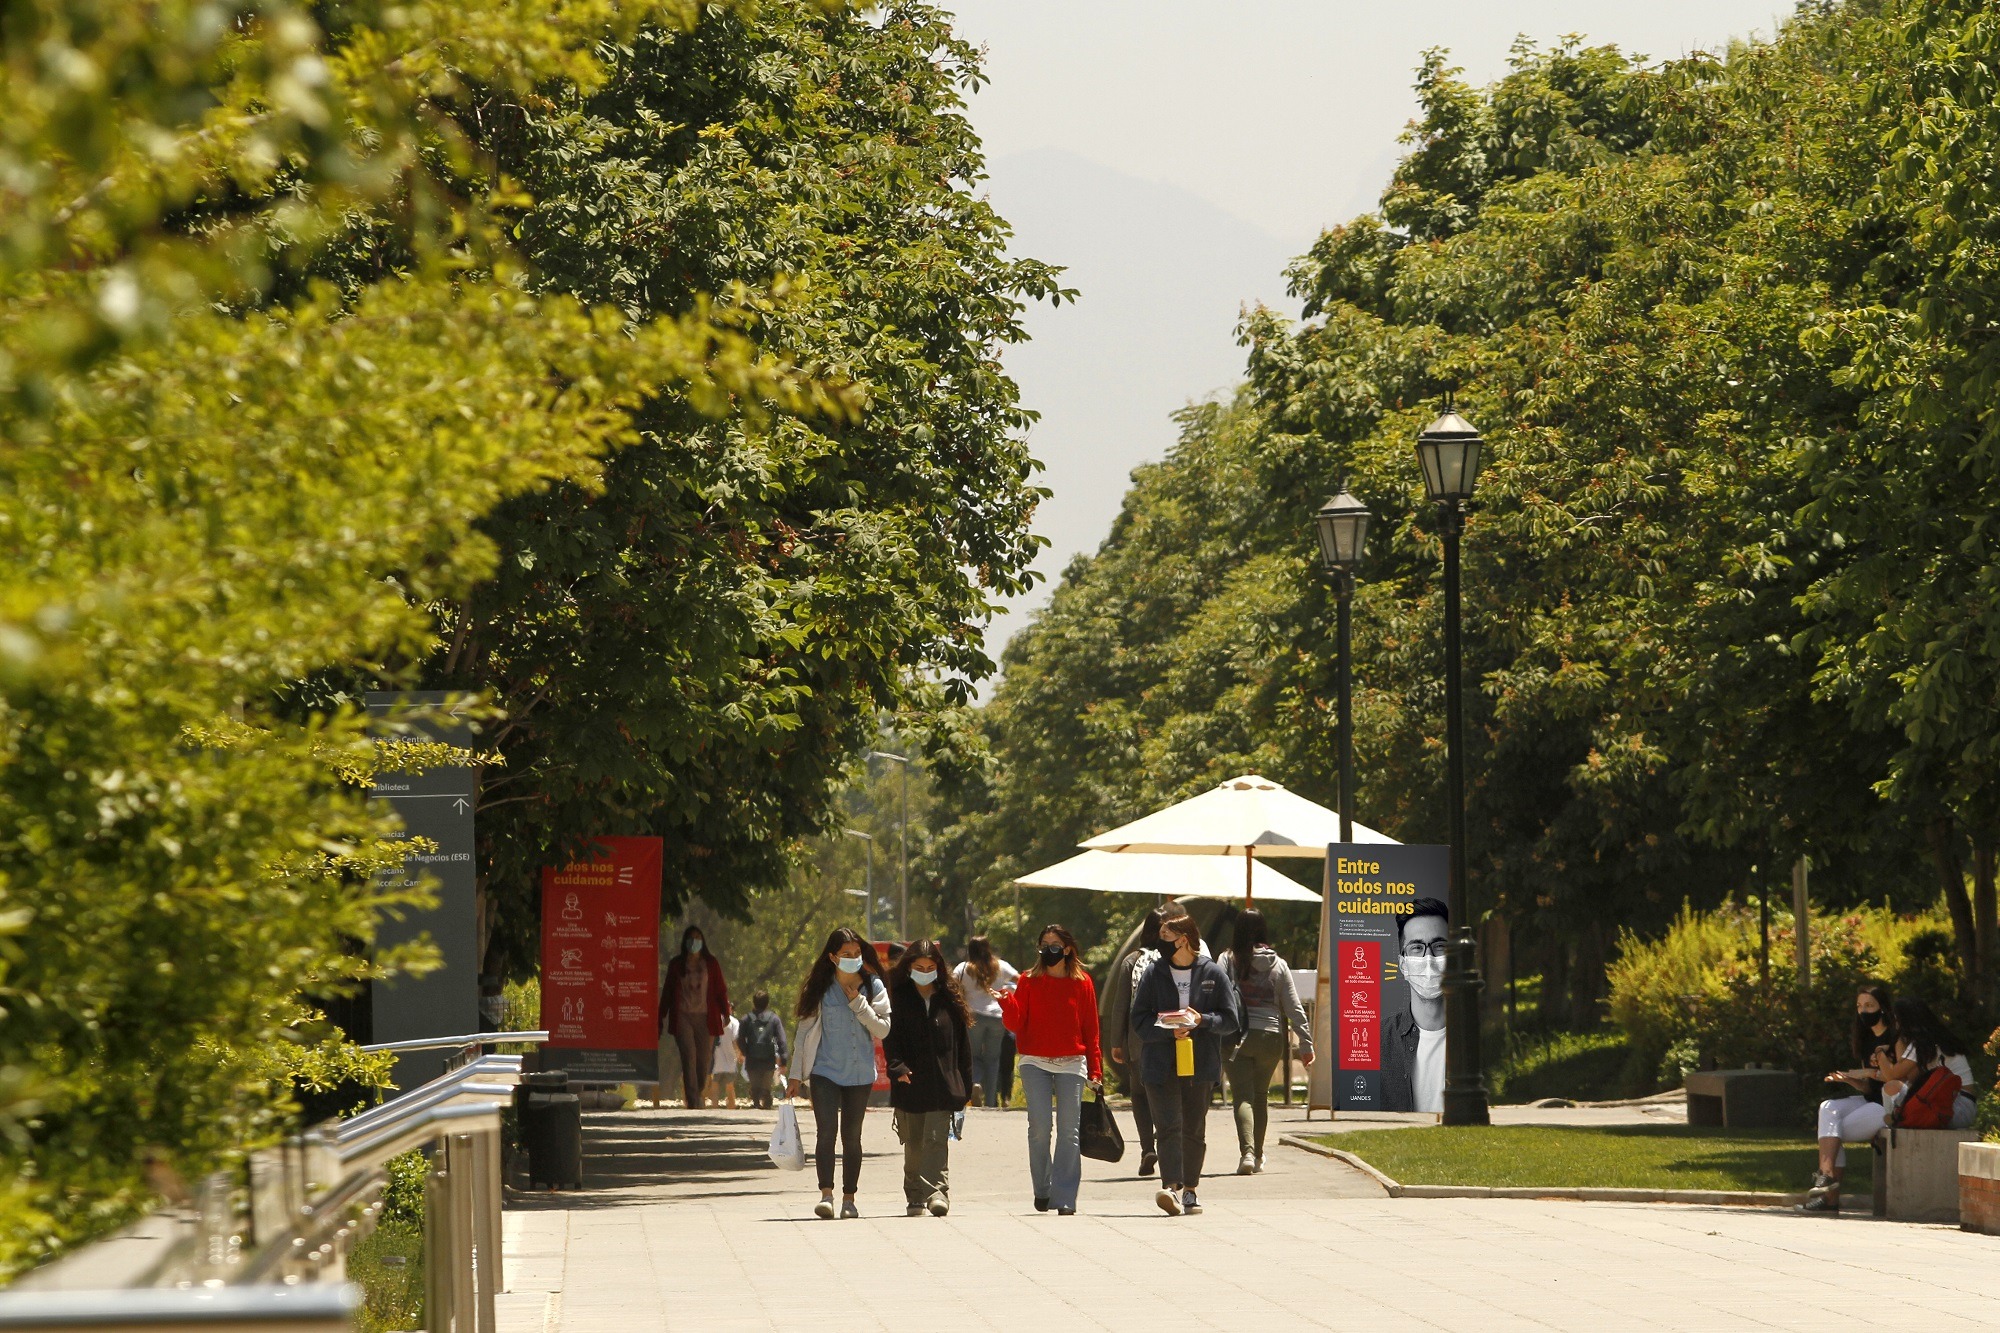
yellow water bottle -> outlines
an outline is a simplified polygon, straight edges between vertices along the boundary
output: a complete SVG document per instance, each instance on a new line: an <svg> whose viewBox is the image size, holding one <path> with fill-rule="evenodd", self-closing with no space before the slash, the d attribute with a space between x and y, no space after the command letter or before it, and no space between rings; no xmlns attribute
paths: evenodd
<svg viewBox="0 0 2000 1333"><path fill-rule="evenodd" d="M1175 1044L1175 1054L1176 1072L1179 1076L1190 1077L1195 1073L1195 1059L1191 1034L1183 1032L1177 1034Z"/></svg>

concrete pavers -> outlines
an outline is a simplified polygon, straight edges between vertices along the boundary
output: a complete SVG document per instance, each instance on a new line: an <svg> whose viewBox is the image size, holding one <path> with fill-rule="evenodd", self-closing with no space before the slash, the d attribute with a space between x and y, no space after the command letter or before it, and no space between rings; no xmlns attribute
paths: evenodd
<svg viewBox="0 0 2000 1333"><path fill-rule="evenodd" d="M902 1216L899 1151L886 1112L870 1113L858 1222L813 1219L813 1174L777 1172L761 1156L769 1115L665 1111L590 1117L605 1168L581 1194L524 1198L506 1217L509 1289L502 1299L503 1333L869 1329L909 1323L912 1299L949 1325L975 1330L1036 1324L1105 1330L1240 1328L1278 1329L1599 1330L1823 1329L1833 1322L1910 1323L1933 1329L2000 1328L2000 1240L1946 1229L1737 1209L1499 1200L1388 1200L1368 1178L1338 1163L1274 1145L1280 1131L1304 1129L1295 1113L1275 1118L1266 1174L1205 1181L1201 1217L1166 1219L1151 1206L1153 1183L1135 1178L1136 1143L1119 1166L1087 1162L1080 1215L1062 1219L1029 1207L1022 1114L977 1111L953 1156L953 1212L947 1219ZM1221 1110L1209 1120L1212 1165L1234 1170L1233 1129Z"/></svg>

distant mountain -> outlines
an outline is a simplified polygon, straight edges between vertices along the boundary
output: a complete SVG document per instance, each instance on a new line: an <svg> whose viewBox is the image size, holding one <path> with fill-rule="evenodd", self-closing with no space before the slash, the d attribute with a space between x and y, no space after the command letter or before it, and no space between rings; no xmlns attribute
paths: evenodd
<svg viewBox="0 0 2000 1333"><path fill-rule="evenodd" d="M1031 307L1025 319L1033 341L1006 353L1006 366L1021 385L1025 404L1043 414L1030 442L1054 496L1041 510L1036 528L1053 542L1038 568L1053 581L1074 553L1094 550L1110 529L1134 466L1161 457L1176 438L1170 412L1231 388L1241 375L1244 354L1233 338L1241 307L1260 301L1295 313L1297 305L1284 295L1283 267L1311 238L1280 239L1174 185L1142 180L1061 150L1041 150L999 157L991 165L990 198L1015 229L1015 252L1069 267L1065 283L1081 290L1077 305ZM994 655L1048 590L1047 584L995 620L989 639Z"/></svg>

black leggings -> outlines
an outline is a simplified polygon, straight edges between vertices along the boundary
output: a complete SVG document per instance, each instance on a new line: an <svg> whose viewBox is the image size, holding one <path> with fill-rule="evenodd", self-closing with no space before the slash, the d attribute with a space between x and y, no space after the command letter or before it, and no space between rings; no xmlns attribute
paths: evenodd
<svg viewBox="0 0 2000 1333"><path fill-rule="evenodd" d="M814 1116L816 1133L815 1154L819 1187L823 1192L833 1189L835 1143L838 1138L842 1161L843 1195L856 1194L862 1161L862 1130L871 1089L869 1084L850 1087L837 1084L823 1076L813 1075L809 1083L809 1097Z"/></svg>

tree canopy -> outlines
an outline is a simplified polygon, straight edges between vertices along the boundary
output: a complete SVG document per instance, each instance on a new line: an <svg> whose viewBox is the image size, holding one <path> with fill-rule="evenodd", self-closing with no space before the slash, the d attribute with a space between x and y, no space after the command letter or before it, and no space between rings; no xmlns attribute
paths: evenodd
<svg viewBox="0 0 2000 1333"><path fill-rule="evenodd" d="M1993 397L1991 159L2000 116L1984 83L2000 30L1987 5L1855 3L1803 6L1772 40L1656 65L1580 40L1517 46L1508 76L1476 89L1433 52L1416 80L1423 111L1379 211L1327 231L1291 271L1304 322L1261 311L1246 319L1247 381L1233 400L1188 409L1174 454L1139 473L1109 540L1069 569L1048 608L1008 648L1005 678L983 720L995 763L959 797L957 873L988 888L1096 830L1250 767L1330 802L1334 773L1332 593L1312 558L1311 509L1344 476L1378 516L1356 603L1358 817L1407 840L1442 841L1442 689L1438 521L1424 500L1410 442L1448 393L1488 437L1487 463L1465 545L1472 903L1506 922L1557 984L1574 968L1579 1015L1587 1014L1616 928L1660 929L1683 904L1777 884L1801 854L1833 900L1928 901L1941 884L1958 925L1961 983L1993 970L1989 759L1996 643L1986 621ZM1971 895L1958 869L1967 833L1987 869Z"/></svg>

